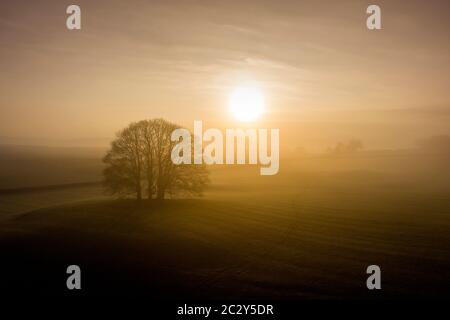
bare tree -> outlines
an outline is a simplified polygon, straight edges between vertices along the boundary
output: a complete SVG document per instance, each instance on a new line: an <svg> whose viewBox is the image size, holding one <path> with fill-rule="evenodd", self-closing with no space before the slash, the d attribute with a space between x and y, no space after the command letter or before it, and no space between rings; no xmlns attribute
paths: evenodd
<svg viewBox="0 0 450 320"><path fill-rule="evenodd" d="M429 137L420 141L419 142L419 147L425 150L433 153L437 153L450 154L450 135L436 135Z"/></svg>
<svg viewBox="0 0 450 320"><path fill-rule="evenodd" d="M178 193L193 195L200 195L209 181L208 172L205 165L175 165L171 159L171 152L176 142L171 141L171 132L180 127L162 119L146 120L131 124L126 128L118 133L109 150L103 160L106 165L104 172L104 185L110 193L122 196L135 195L138 200L142 199L143 190L146 190L147 199L164 199L167 193L173 196Z"/></svg>
<svg viewBox="0 0 450 320"><path fill-rule="evenodd" d="M334 147L330 148L328 148L327 152L331 154L339 155L342 154L349 154L354 153L362 149L363 149L363 144L360 140L352 139L347 142L343 143L341 142L337 143Z"/></svg>
<svg viewBox="0 0 450 320"><path fill-rule="evenodd" d="M147 198L152 199L156 187L155 184L155 175L154 168L155 164L154 149L156 145L156 141L154 124L154 120L144 120L139 123L142 128L142 144L143 152L145 159L146 172L147 190Z"/></svg>
<svg viewBox="0 0 450 320"><path fill-rule="evenodd" d="M116 139L111 143L111 148L102 160L107 166L104 170L104 184L111 193L123 195L135 194L139 201L142 197L142 188L141 184L142 172L142 151L140 147L139 134L139 124L133 123L126 128L118 133Z"/></svg>

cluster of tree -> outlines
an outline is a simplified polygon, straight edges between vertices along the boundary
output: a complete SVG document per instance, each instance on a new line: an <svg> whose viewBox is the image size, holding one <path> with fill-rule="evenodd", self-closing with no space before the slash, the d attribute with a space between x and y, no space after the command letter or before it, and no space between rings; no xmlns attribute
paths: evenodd
<svg viewBox="0 0 450 320"><path fill-rule="evenodd" d="M185 193L192 195L200 195L209 181L207 168L203 165L189 165L185 164L175 165L171 159L171 153L174 146L178 142L170 140L173 130L181 127L161 119L153 119L132 123L124 129L117 133L116 139L111 143L111 147L103 159L106 166L104 170L104 185L111 194L122 196L129 196L133 195L139 200L145 197L149 199L164 199L166 194Z"/></svg>
<svg viewBox="0 0 450 320"><path fill-rule="evenodd" d="M419 147L427 151L438 153L441 153L450 154L450 135L435 135L421 141L419 141Z"/></svg>
<svg viewBox="0 0 450 320"><path fill-rule="evenodd" d="M328 148L328 153L335 154L347 154L356 152L362 149L363 149L363 143L359 140L354 139L347 142L341 142L337 143L334 147Z"/></svg>

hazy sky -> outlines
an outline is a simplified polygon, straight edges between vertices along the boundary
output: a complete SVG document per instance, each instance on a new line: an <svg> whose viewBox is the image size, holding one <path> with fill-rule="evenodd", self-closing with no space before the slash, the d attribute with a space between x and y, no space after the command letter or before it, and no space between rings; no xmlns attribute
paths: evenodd
<svg viewBox="0 0 450 320"><path fill-rule="evenodd" d="M267 111L258 125L280 126L282 135L300 145L325 144L354 137L363 139L368 147L410 146L417 139L432 134L450 133L450 43L450 1L303 1L229 0L188 1L136 1L18 1L0 3L0 142L40 144L94 145L107 143L116 131L131 121L160 116L189 126L196 118L214 125L222 122L238 127L227 110L228 95L232 89L247 81L255 81L263 88L267 101ZM82 31L66 30L66 6L77 3L82 9ZM366 27L366 9L369 4L379 4L382 11L382 31L369 31Z"/></svg>

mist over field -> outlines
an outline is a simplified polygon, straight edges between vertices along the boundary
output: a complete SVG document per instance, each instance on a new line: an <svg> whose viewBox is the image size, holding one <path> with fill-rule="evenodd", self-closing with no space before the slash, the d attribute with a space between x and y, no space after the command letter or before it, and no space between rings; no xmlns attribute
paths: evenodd
<svg viewBox="0 0 450 320"><path fill-rule="evenodd" d="M49 295L145 295L146 302L230 299L276 301L297 301L316 299L448 299L450 290L450 41L450 2L446 0L379 0L372 5L360 0L231 0L223 1L173 0L78 0L73 4L55 0L0 1L0 292L22 303L22 296L41 297Z"/></svg>
<svg viewBox="0 0 450 320"><path fill-rule="evenodd" d="M450 266L450 217L449 152L422 149L370 151L312 154L299 153L281 161L279 174L272 177L260 176L258 166L211 166L211 185L201 198L179 198L157 203L145 201L138 205L131 199L116 200L106 195L99 184L75 185L71 183L97 182L102 166L98 150L84 149L8 148L2 151L2 161L6 164L15 159L13 167L2 166L2 174L17 179L13 185L19 188L0 191L0 245L4 258L3 269L16 277L9 277L5 288L12 293L27 288L29 294L58 292L64 294L63 277L51 277L54 272L75 261L85 270L87 294L124 294L131 292L167 298L207 297L224 298L377 298L438 297L446 292ZM374 294L365 288L365 268L371 264L380 265L383 270L383 294ZM24 276L29 263L44 276L29 284ZM26 181L22 170L29 170Z"/></svg>

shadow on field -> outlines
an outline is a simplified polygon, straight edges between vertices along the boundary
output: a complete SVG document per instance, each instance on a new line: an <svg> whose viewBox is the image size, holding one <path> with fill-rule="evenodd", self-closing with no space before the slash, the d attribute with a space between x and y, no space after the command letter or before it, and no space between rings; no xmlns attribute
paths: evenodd
<svg viewBox="0 0 450 320"><path fill-rule="evenodd" d="M71 206L63 206L29 212L18 217L4 225L1 231L0 251L2 256L2 273L5 277L1 289L10 293L33 295L37 293L54 294L108 294L117 295L144 294L158 298L179 297L196 297L195 282L187 275L179 272L190 258L189 254L175 250L177 246L167 235L162 235L155 225L149 227L148 222L152 215L167 215L182 214L184 208L191 206L196 200L166 200L161 202L153 201L114 200ZM66 287L66 268L71 264L80 265L82 276L82 291L69 291Z"/></svg>
<svg viewBox="0 0 450 320"><path fill-rule="evenodd" d="M378 208L375 204L368 210L366 197L331 193L327 199L322 191L318 199L304 192L303 200L222 201L198 199L166 200L162 202L137 202L130 200L112 200L81 202L37 210L17 216L0 224L1 273L3 277L1 288L4 294L21 295L52 294L65 295L143 295L157 299L290 299L443 297L448 287L449 268L447 221L438 217L444 216L447 200L412 198L408 201L385 195ZM374 263L382 267L382 291L369 291L366 287L366 267ZM66 267L77 264L81 269L81 291L66 289Z"/></svg>

